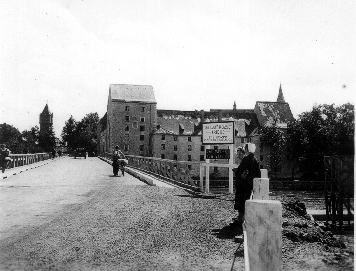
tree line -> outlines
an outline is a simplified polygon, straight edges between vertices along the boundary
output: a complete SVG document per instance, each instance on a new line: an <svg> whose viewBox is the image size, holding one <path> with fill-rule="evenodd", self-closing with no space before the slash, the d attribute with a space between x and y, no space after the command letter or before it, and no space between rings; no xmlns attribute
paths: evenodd
<svg viewBox="0 0 356 271"><path fill-rule="evenodd" d="M272 177L276 174L278 165L281 163L283 154L287 151L289 156L295 160L306 179L322 180L324 175L324 156L345 155L354 155L354 105L347 103L339 106L323 104L313 106L312 110L300 114L298 118L288 123L287 128L285 132L274 125L262 127L260 132L261 140L270 150L269 157L271 164Z"/></svg>
<svg viewBox="0 0 356 271"><path fill-rule="evenodd" d="M68 121L66 121L61 134L61 139L56 137L52 125L49 126L48 130L40 131L40 129L37 125L28 130L21 132L16 128L9 124L2 124L0 127L0 143L5 143L13 154L28 153L33 153L50 152L57 149L59 147L67 147L68 151L73 151L79 148L84 148L89 153L96 153L97 139L97 126L99 122L99 117L97 113L89 113L82 120L77 121L71 116Z"/></svg>

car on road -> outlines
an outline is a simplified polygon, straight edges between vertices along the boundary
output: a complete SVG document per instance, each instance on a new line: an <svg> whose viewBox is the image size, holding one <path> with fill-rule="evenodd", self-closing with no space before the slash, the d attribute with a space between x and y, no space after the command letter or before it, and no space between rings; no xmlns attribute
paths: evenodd
<svg viewBox="0 0 356 271"><path fill-rule="evenodd" d="M76 159L78 157L84 157L86 160L87 156L87 153L85 149L83 148L77 148L74 153L74 158Z"/></svg>

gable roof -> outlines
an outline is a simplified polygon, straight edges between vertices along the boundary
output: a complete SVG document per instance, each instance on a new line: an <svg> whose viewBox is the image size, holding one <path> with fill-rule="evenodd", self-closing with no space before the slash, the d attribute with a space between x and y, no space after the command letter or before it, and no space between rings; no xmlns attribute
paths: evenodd
<svg viewBox="0 0 356 271"><path fill-rule="evenodd" d="M255 107L255 111L259 122L261 126L276 124L278 126L282 128L285 127L288 122L294 120L294 118L288 103L283 102L261 102L257 101Z"/></svg>
<svg viewBox="0 0 356 271"><path fill-rule="evenodd" d="M163 133L165 130L167 134L182 135L191 135L195 133L196 127L199 122L198 118L199 114L195 111L189 111L167 110L157 110L157 123L160 128L156 133Z"/></svg>
<svg viewBox="0 0 356 271"><path fill-rule="evenodd" d="M154 94L153 87L148 85L138 85L118 84L110 84L109 89L109 97L114 101L136 102L155 103L156 103L155 97Z"/></svg>

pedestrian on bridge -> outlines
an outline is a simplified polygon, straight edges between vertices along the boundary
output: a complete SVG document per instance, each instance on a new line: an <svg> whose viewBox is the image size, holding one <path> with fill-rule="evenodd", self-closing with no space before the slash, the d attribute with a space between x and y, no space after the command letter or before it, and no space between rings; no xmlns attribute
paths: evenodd
<svg viewBox="0 0 356 271"><path fill-rule="evenodd" d="M118 176L118 171L121 166L122 176L124 176L124 168L125 164L124 160L126 160L126 158L125 156L119 148L119 146L115 146L115 148L112 156L112 160L113 172L114 176Z"/></svg>
<svg viewBox="0 0 356 271"><path fill-rule="evenodd" d="M234 169L236 176L236 188L234 209L238 211L237 222L243 222L245 213L245 201L250 199L253 188L253 178L260 178L261 176L259 165L254 155L255 150L256 148L255 144L251 143L247 143L245 146L245 155L242 160L238 168Z"/></svg>
<svg viewBox="0 0 356 271"><path fill-rule="evenodd" d="M0 166L2 170L2 173L4 173L7 167L11 160L10 155L11 152L10 151L6 146L5 144L0 144Z"/></svg>

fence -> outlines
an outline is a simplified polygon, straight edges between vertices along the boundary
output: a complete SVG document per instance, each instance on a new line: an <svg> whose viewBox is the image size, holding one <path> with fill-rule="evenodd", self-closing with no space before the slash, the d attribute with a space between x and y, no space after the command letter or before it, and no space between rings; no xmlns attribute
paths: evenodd
<svg viewBox="0 0 356 271"><path fill-rule="evenodd" d="M192 179L193 175L199 174L200 162L180 161L172 160L150 157L146 157L130 155L127 155L128 163L129 167L135 168L171 182L175 183L179 183L179 185L185 186L194 190L199 190L199 182ZM105 157L108 159L112 159L112 153L105 153Z"/></svg>
<svg viewBox="0 0 356 271"><path fill-rule="evenodd" d="M9 167L12 168L23 166L46 160L50 158L50 154L46 153L37 153L33 154L10 154L10 158L13 160L9 163Z"/></svg>

